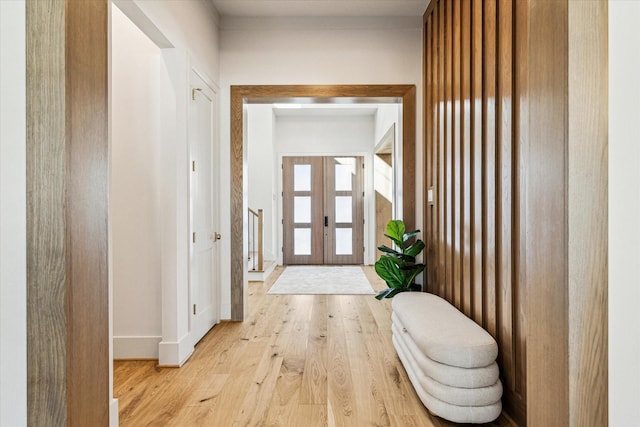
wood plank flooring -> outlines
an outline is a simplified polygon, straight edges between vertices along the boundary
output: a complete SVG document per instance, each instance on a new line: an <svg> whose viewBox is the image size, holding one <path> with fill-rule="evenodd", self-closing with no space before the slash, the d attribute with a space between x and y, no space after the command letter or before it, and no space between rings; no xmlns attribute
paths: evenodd
<svg viewBox="0 0 640 427"><path fill-rule="evenodd" d="M454 425L428 413L415 393L391 343L390 300L378 301L371 296L321 295L266 295L267 290L284 269L279 266L266 283L250 283L249 303L250 311L248 319L242 323L224 322L214 327L197 346L190 360L181 368L159 368L156 361L114 361L114 396L119 399L120 426L285 426L325 427L330 426L450 426ZM363 267L375 290L385 286L370 267ZM508 418L503 416L490 426L513 426Z"/></svg>

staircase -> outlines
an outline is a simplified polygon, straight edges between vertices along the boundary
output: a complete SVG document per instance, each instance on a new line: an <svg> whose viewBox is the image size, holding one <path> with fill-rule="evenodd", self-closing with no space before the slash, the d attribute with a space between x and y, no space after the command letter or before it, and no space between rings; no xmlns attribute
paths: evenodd
<svg viewBox="0 0 640 427"><path fill-rule="evenodd" d="M263 227L263 209L254 210L250 208L248 210L248 244L249 248L248 253L248 281L264 281L275 268L275 261L264 260Z"/></svg>

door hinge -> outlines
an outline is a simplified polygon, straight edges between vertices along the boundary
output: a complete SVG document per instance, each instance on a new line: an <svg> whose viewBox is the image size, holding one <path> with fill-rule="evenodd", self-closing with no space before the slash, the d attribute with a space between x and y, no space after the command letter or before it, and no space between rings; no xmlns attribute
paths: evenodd
<svg viewBox="0 0 640 427"><path fill-rule="evenodd" d="M362 196L364 197L365 196L365 192L363 190Z"/></svg>
<svg viewBox="0 0 640 427"><path fill-rule="evenodd" d="M194 171L195 173L196 167L196 162L194 161L192 161L192 171Z"/></svg>
<svg viewBox="0 0 640 427"><path fill-rule="evenodd" d="M192 100L195 100L196 98L196 92L198 91L202 91L202 88L192 88Z"/></svg>
<svg viewBox="0 0 640 427"><path fill-rule="evenodd" d="M281 218L281 223L284 224L283 218L282 220Z"/></svg>
<svg viewBox="0 0 640 427"><path fill-rule="evenodd" d="M196 315L196 304L193 304L193 315Z"/></svg>
<svg viewBox="0 0 640 427"><path fill-rule="evenodd" d="M192 242L195 243L196 241L196 234L194 231L192 234Z"/></svg>

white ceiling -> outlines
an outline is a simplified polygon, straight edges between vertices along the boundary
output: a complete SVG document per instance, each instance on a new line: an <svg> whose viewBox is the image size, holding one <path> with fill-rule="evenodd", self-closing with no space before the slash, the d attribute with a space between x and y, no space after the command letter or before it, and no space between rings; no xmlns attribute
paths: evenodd
<svg viewBox="0 0 640 427"><path fill-rule="evenodd" d="M430 0L211 0L221 16L258 17L282 17L286 16L307 17L378 17L387 16L391 17L410 16L422 16Z"/></svg>

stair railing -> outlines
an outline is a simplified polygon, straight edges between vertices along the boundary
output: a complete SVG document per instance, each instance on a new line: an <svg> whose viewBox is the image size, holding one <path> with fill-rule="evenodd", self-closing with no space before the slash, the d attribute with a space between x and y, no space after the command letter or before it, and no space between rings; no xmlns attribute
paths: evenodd
<svg viewBox="0 0 640 427"><path fill-rule="evenodd" d="M259 208L257 212L248 207L248 234L249 238L248 245L249 245L248 256L249 266L252 271L264 271L263 246L263 210Z"/></svg>

